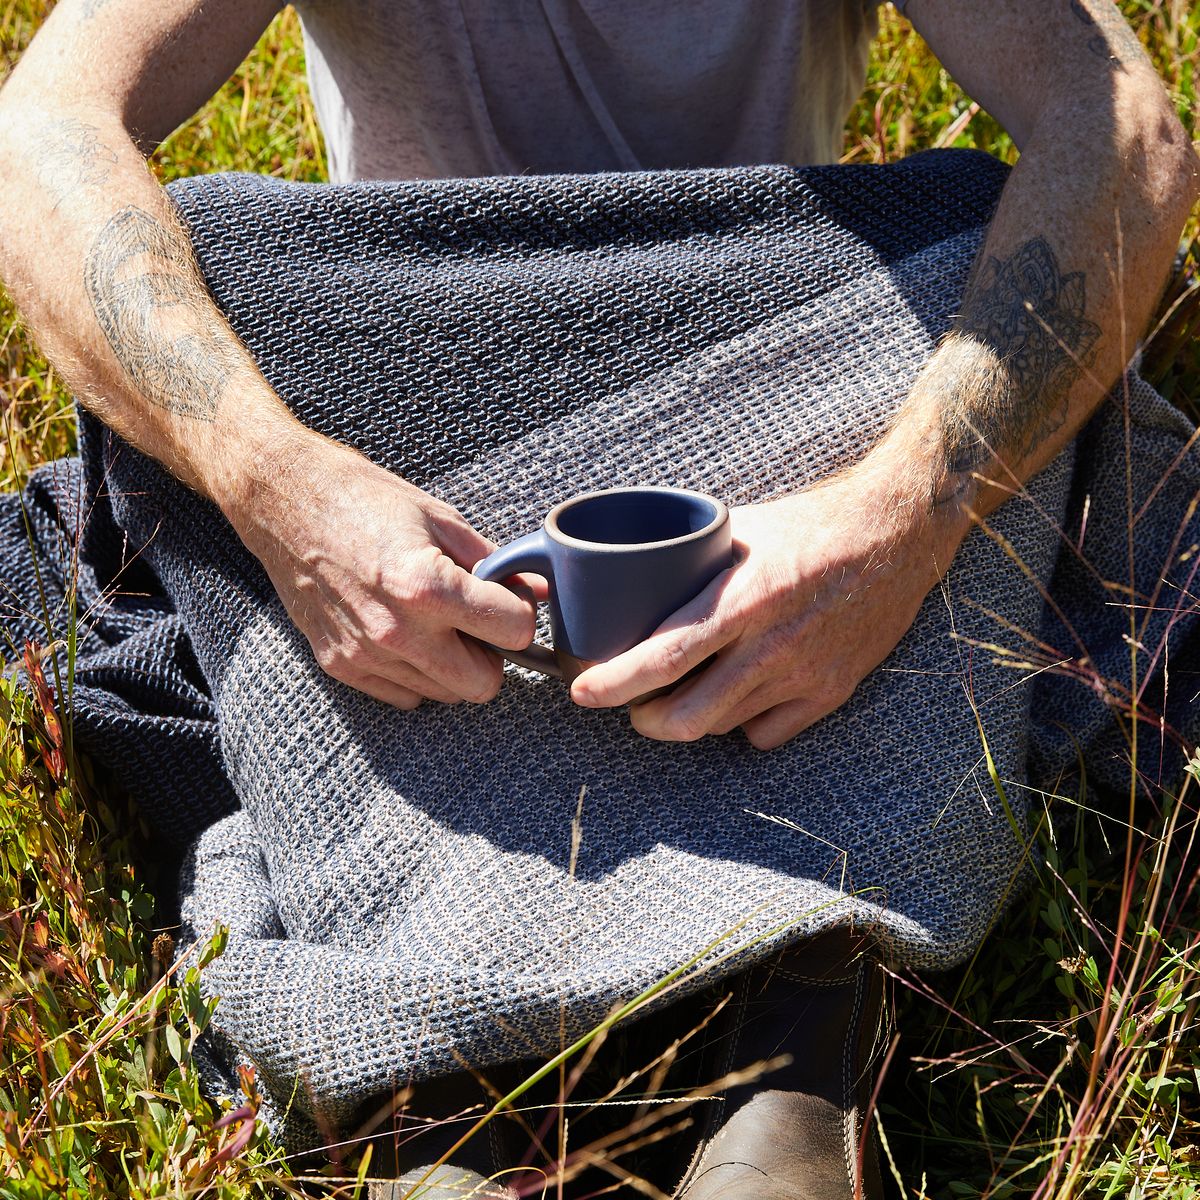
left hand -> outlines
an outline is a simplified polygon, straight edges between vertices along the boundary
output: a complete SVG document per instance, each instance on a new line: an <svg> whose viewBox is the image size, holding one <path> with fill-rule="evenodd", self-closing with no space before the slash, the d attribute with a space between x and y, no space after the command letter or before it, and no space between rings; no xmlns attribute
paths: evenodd
<svg viewBox="0 0 1200 1200"><path fill-rule="evenodd" d="M714 661L671 693L631 707L632 724L642 735L659 740L689 741L743 727L752 745L763 750L776 748L847 701L863 678L891 652L913 621L925 597L947 567L964 532L910 504L899 504L887 482L874 487L851 472L803 493L730 511L737 562L638 646L581 674L572 685L572 698L582 706L615 707L674 682L715 653Z"/></svg>

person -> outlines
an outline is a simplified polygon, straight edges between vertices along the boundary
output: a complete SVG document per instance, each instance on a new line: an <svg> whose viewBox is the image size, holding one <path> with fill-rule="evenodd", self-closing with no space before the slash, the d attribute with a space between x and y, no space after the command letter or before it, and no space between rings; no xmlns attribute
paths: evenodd
<svg viewBox="0 0 1200 1200"><path fill-rule="evenodd" d="M1009 131L1021 154L992 220L953 330L928 359L891 431L853 468L809 491L733 511L733 534L746 549L735 567L641 645L578 676L570 693L580 706L615 707L695 673L684 685L632 710L633 726L645 737L684 742L741 729L756 748L775 749L841 705L899 641L974 523L1050 462L1080 429L1128 364L1163 284L1197 188L1197 159L1144 50L1109 0L1003 0L971 7L949 0L909 0L905 11L950 73ZM501 660L479 644L517 650L532 640L535 608L528 596L469 573L494 547L452 508L294 420L204 292L173 209L146 169L144 157L229 76L279 7L274 0L62 0L0 92L0 274L49 357L83 403L126 439L214 501L264 568L322 668L337 680L395 706L490 702L501 687ZM862 83L876 13L868 0L786 0L770 5L559 0L513 4L313 0L301 5L314 95L335 181L833 160L845 114ZM806 1194L792 1162L770 1167L779 1195Z"/></svg>

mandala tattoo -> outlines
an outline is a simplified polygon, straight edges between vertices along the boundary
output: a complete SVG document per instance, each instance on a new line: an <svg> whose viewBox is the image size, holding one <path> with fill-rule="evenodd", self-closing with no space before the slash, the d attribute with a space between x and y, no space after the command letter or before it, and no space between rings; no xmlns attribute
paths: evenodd
<svg viewBox="0 0 1200 1200"><path fill-rule="evenodd" d="M214 420L220 398L236 365L235 350L228 334L206 322L202 309L206 300L201 283L180 252L178 239L153 217L134 206L119 211L96 236L85 267L85 287L101 330L121 365L148 400L175 414L208 421Z"/></svg>
<svg viewBox="0 0 1200 1200"><path fill-rule="evenodd" d="M941 420L942 441L949 470L960 473L977 469L995 455L1023 458L1066 421L1070 389L1092 360L1101 329L1085 317L1085 276L1082 271L1064 275L1049 244L1040 236L1023 244L1007 261L989 257L971 283L959 332L975 339L996 357L996 371L989 387L967 389L944 404Z"/></svg>
<svg viewBox="0 0 1200 1200"><path fill-rule="evenodd" d="M107 180L118 159L116 152L100 141L98 128L75 118L65 118L51 123L47 129L39 164L39 181L44 190L53 197L56 209L66 197L78 191L98 188Z"/></svg>

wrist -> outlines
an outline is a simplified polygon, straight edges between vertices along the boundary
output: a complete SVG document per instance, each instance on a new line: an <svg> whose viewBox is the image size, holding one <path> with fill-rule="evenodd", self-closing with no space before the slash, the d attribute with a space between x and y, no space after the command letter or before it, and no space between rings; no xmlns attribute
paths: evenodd
<svg viewBox="0 0 1200 1200"><path fill-rule="evenodd" d="M219 453L208 456L210 468L202 482L203 489L236 528L240 531L278 503L280 497L305 489L300 473L310 474L316 463L335 445L302 425L281 405L279 411L262 414L247 422L233 441L224 439Z"/></svg>
<svg viewBox="0 0 1200 1200"><path fill-rule="evenodd" d="M897 426L877 447L839 479L847 489L847 502L855 504L869 523L893 546L910 548L937 566L937 578L943 573L972 526L978 483L971 472L953 473L946 468L935 429L928 429L921 419L911 419Z"/></svg>

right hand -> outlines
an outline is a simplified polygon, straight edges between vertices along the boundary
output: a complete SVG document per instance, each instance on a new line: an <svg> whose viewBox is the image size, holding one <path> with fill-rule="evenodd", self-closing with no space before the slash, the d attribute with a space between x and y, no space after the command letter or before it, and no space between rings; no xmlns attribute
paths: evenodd
<svg viewBox="0 0 1200 1200"><path fill-rule="evenodd" d="M534 634L534 604L501 584L474 579L470 568L494 549L456 510L339 444L309 434L285 456L271 455L282 471L264 471L239 503L224 508L245 544L262 562L291 619L306 636L321 667L334 678L401 709L414 709L422 700L487 702L497 694L502 680L502 660L470 637L515 650L528 646Z"/></svg>

